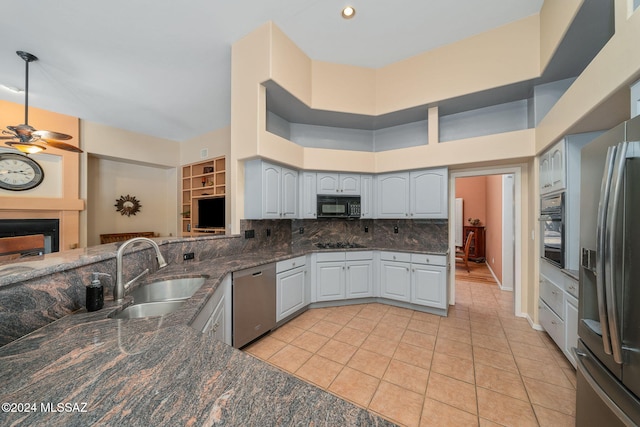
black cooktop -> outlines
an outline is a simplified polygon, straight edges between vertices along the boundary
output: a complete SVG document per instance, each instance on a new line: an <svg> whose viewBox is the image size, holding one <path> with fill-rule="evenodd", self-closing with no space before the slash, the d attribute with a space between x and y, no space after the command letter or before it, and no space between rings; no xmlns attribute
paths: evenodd
<svg viewBox="0 0 640 427"><path fill-rule="evenodd" d="M345 242L319 242L314 244L316 247L322 249L334 249L355 248L365 248L366 246L357 243Z"/></svg>

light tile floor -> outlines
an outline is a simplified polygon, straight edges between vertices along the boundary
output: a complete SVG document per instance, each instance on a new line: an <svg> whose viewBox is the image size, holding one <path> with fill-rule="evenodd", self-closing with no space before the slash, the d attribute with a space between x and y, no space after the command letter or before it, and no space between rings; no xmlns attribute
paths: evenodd
<svg viewBox="0 0 640 427"><path fill-rule="evenodd" d="M450 307L448 318L377 303L316 309L309 310L245 349L248 353L300 378L400 425L419 426L572 426L575 422L575 371L547 334L533 330L526 320L513 316L513 293L499 290L496 284L470 282L456 280L456 305Z"/></svg>

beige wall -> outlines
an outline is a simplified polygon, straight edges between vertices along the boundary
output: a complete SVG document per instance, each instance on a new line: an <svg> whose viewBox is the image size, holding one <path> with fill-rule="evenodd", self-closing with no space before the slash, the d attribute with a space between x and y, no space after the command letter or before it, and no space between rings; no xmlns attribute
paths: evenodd
<svg viewBox="0 0 640 427"><path fill-rule="evenodd" d="M178 224L178 192L176 170L180 163L181 149L180 143L173 141L116 128L97 123L82 120L80 126L84 150L83 161L81 194L87 201L87 210L81 214L81 246L99 245L98 234L134 231L153 231L163 236L176 235ZM141 201L145 213L141 212L140 216L120 218L116 217L115 200L127 193ZM150 215L157 209L157 214Z"/></svg>
<svg viewBox="0 0 640 427"><path fill-rule="evenodd" d="M539 15L540 19L540 60L541 68L545 69L552 57L578 11L584 0L563 0L561 1L546 1L544 2Z"/></svg>
<svg viewBox="0 0 640 427"><path fill-rule="evenodd" d="M486 233L485 231L486 244L485 248L487 262L499 282L502 283L502 269L503 265L502 258L502 249L503 223L502 216L503 210L502 179L502 175L491 175L486 177Z"/></svg>
<svg viewBox="0 0 640 427"><path fill-rule="evenodd" d="M176 235L177 229L175 218L176 202L176 169L145 166L89 156L88 161L89 177L88 181L87 216L87 246L100 245L99 234L152 231L160 236ZM136 215L126 216L119 213L114 205L119 198L127 195L134 197L141 203L141 209Z"/></svg>

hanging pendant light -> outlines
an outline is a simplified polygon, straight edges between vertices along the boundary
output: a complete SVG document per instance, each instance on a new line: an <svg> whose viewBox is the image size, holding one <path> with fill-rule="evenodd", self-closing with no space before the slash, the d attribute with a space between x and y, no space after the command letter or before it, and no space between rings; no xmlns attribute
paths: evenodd
<svg viewBox="0 0 640 427"><path fill-rule="evenodd" d="M25 119L24 124L13 126L7 126L8 131L3 129L2 134L10 136L0 136L0 140L8 140L5 144L22 152L27 154L31 154L43 151L48 146L71 152L81 153L82 150L73 145L62 142L60 140L68 140L73 137L69 135L45 130L37 130L28 124L28 105L29 83L29 63L38 60L36 56L24 51L16 51L17 55L21 57L25 62Z"/></svg>

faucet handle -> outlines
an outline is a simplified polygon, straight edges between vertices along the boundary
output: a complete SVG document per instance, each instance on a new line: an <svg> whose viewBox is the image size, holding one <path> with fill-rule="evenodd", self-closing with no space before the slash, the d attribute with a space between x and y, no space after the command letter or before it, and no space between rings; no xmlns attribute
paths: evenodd
<svg viewBox="0 0 640 427"><path fill-rule="evenodd" d="M108 273L96 272L92 272L91 275L91 281L98 281L100 280L100 276L105 276L109 277L110 283L112 280L112 275Z"/></svg>

